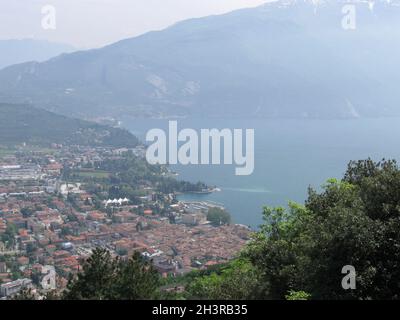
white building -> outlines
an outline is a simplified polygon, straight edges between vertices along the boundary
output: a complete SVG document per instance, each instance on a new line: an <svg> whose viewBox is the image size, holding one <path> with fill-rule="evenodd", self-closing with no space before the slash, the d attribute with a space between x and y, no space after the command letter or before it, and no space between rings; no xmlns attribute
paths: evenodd
<svg viewBox="0 0 400 320"><path fill-rule="evenodd" d="M0 296L2 296L9 297L17 294L22 290L31 287L32 283L32 280L26 278L24 279L19 279L15 281L3 284L0 287Z"/></svg>

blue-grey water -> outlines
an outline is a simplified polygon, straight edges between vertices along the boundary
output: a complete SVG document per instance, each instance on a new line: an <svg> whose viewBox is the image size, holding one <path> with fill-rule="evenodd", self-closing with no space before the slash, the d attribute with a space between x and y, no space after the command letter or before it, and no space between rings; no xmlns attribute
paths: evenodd
<svg viewBox="0 0 400 320"><path fill-rule="evenodd" d="M235 222L257 227L262 221L262 209L263 205L274 206L285 206L290 199L302 203L306 199L308 185L318 189L329 177L341 178L346 169L347 163L351 160L365 159L369 157L378 160L385 158L400 159L400 119L379 118L381 119L330 120L267 120L263 119L245 120L197 119L178 119L178 129L191 128L198 130L212 128L230 128L255 129L255 170L251 176L236 176L234 166L216 165L176 165L171 168L179 173L179 178L195 182L200 180L210 185L217 185L223 191L205 195L183 195L180 199L210 200L222 203L230 212ZM125 119L123 125L143 140L147 131L153 128L160 128L168 131L168 120L140 119Z"/></svg>

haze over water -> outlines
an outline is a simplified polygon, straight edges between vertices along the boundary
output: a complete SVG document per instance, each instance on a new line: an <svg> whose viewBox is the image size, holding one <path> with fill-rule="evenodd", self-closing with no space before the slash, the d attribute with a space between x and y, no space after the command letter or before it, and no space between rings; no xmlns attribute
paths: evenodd
<svg viewBox="0 0 400 320"><path fill-rule="evenodd" d="M230 128L255 129L255 170L251 176L235 176L235 165L180 165L172 166L173 170L179 173L179 178L195 182L200 181L219 187L223 191L205 195L191 194L183 195L179 199L204 200L212 200L224 204L231 214L235 223L239 223L257 227L262 221L262 209L263 205L274 206L286 206L289 200L303 203L307 195L307 189L310 185L317 189L330 178L341 178L349 161L370 158L377 160L385 158L400 159L400 118L380 118L378 119L329 120L277 120L255 119L178 119L178 129L191 128L197 130L211 128ZM168 132L168 120L140 119L126 119L122 124L144 141L147 130L161 128Z"/></svg>

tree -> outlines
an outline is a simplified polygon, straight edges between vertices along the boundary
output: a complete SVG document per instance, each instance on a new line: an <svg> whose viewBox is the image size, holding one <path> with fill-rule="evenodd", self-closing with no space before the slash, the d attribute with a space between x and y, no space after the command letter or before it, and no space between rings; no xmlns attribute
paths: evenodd
<svg viewBox="0 0 400 320"><path fill-rule="evenodd" d="M299 270L297 270L298 259L301 255L302 232L303 224L307 223L307 210L303 207L294 203L289 203L289 210L280 207L276 208L265 207L263 213L264 224L261 227L260 231L254 235L252 242L246 247L243 255L249 259L259 273L261 280L258 284L259 299L284 299L287 292L303 286L301 274L297 277ZM294 279L301 283L293 283Z"/></svg>
<svg viewBox="0 0 400 320"><path fill-rule="evenodd" d="M94 249L92 254L83 266L82 272L74 279L70 279L67 290L63 298L69 300L78 300L82 299L99 300L127 300L150 299L156 297L160 279L159 275L150 262L146 261L139 253L135 253L127 262L117 257L112 259L110 252L104 249Z"/></svg>
<svg viewBox="0 0 400 320"><path fill-rule="evenodd" d="M22 214L24 218L28 218L29 217L33 214L33 210L31 208L25 207L27 208L22 208L21 210L21 214Z"/></svg>
<svg viewBox="0 0 400 320"><path fill-rule="evenodd" d="M15 225L11 223L10 222L7 226L5 233L4 232L1 236L1 241L5 243L7 247L11 249L15 245L16 241L15 240L15 236L17 233L17 229Z"/></svg>
<svg viewBox="0 0 400 320"><path fill-rule="evenodd" d="M363 161L351 162L343 179L339 181L331 178L320 193L310 188L308 198L304 206L291 203L288 209L278 208L264 208L265 223L247 248L245 254L260 273L262 278L259 298L271 298L284 299L291 292L304 291L314 299L400 299L400 271L397 264L400 259L400 186L400 171L395 161L374 162L370 159ZM345 265L353 265L356 271L357 290L344 290L340 284L344 275L340 272Z"/></svg>
<svg viewBox="0 0 400 320"><path fill-rule="evenodd" d="M158 294L158 287L160 284L160 277L158 273L154 268L151 263L147 261L136 251L131 258L126 262L120 262L118 267L112 292L113 292L112 299L125 300L140 300L156 298Z"/></svg>
<svg viewBox="0 0 400 320"><path fill-rule="evenodd" d="M255 298L258 286L259 276L257 271L254 267L248 260L239 258L241 259L236 259L224 266L219 270L214 271L209 275L200 276L191 281L187 289L190 299L200 299L223 300L239 300Z"/></svg>
<svg viewBox="0 0 400 320"><path fill-rule="evenodd" d="M213 207L215 208L210 208L207 215L207 220L211 222L214 226L218 226L228 224L230 224L231 220L231 216L230 215L227 211L217 207Z"/></svg>
<svg viewBox="0 0 400 320"><path fill-rule="evenodd" d="M71 279L69 282L65 299L70 300L101 300L108 299L110 295L110 288L112 287L116 271L116 261L112 259L110 252L104 249L96 248L84 264L82 272L78 274L77 279Z"/></svg>

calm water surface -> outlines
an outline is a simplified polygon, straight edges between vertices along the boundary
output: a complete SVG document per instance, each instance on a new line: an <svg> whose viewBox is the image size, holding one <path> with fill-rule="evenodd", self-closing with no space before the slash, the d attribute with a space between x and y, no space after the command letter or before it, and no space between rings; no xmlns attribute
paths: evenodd
<svg viewBox="0 0 400 320"><path fill-rule="evenodd" d="M218 165L176 165L171 168L180 174L178 178L195 182L202 181L210 185L217 185L222 191L207 195L183 195L180 199L203 200L210 200L223 203L230 212L235 222L257 227L262 221L261 214L263 206L285 206L290 199L302 203L306 199L308 185L318 189L329 177L341 178L349 160L371 158L378 160L385 158L400 159L400 119L317 120L270 120L256 119L252 120L190 119L179 119L177 129L192 128L197 130L211 128L230 128L255 129L255 170L251 176L235 176L234 166ZM168 120L140 119L125 119L122 124L144 141L147 130L160 127L168 132Z"/></svg>

